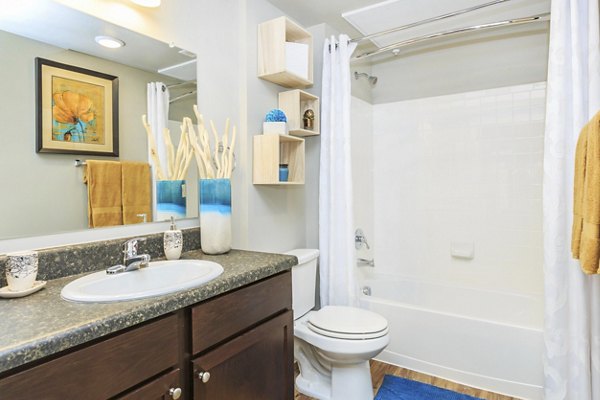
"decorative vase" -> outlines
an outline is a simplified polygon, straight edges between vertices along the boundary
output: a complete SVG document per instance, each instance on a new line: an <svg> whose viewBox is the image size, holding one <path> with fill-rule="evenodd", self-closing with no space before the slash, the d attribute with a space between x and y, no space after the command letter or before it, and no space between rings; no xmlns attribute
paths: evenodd
<svg viewBox="0 0 600 400"><path fill-rule="evenodd" d="M170 220L172 216L175 219L186 218L186 189L185 180L160 180L156 182L156 197L157 201L156 212L156 221Z"/></svg>
<svg viewBox="0 0 600 400"><path fill-rule="evenodd" d="M200 211L199 209L201 242L201 249L206 254L220 254L228 252L231 248L231 183L229 179L201 179L199 183Z"/></svg>

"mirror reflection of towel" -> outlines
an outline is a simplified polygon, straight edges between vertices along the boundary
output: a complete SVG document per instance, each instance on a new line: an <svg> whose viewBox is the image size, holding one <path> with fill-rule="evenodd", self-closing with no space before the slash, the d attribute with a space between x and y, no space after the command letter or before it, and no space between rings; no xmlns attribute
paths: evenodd
<svg viewBox="0 0 600 400"><path fill-rule="evenodd" d="M600 274L600 147L600 112L598 112L582 130L577 143L575 161L574 191L572 244L571 249L574 258L580 260L581 268L587 274Z"/></svg>
<svg viewBox="0 0 600 400"><path fill-rule="evenodd" d="M132 224L152 221L151 182L151 177L150 166L148 163L136 162L122 162L122 190L123 220L124 224Z"/></svg>
<svg viewBox="0 0 600 400"><path fill-rule="evenodd" d="M148 163L87 160L84 176L84 181L88 186L88 224L90 228L147 222L152 221L151 188L151 180L150 167Z"/></svg>
<svg viewBox="0 0 600 400"><path fill-rule="evenodd" d="M88 224L90 228L106 226L123 225L122 201L121 162L109 161L88 160L84 176L84 182L86 182L88 187Z"/></svg>

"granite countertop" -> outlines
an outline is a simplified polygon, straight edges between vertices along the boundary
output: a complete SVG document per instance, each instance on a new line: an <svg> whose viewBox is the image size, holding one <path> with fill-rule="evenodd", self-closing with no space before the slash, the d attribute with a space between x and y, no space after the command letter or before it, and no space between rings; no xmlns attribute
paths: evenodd
<svg viewBox="0 0 600 400"><path fill-rule="evenodd" d="M66 284L86 274L82 274L51 280L44 289L27 297L16 299L0 299L0 373L44 357L185 307L289 269L298 263L296 257L284 255L233 250L226 254L217 256L204 255L200 250L184 253L181 258L194 259L203 259L218 262L223 266L224 271L222 275L210 282L196 288L167 295L139 300L102 304L98 303L79 303L67 302L60 297L60 292Z"/></svg>

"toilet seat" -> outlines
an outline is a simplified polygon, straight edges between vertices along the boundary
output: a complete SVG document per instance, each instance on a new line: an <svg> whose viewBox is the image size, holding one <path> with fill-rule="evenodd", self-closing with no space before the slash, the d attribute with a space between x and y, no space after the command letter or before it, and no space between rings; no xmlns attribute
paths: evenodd
<svg viewBox="0 0 600 400"><path fill-rule="evenodd" d="M309 326L309 318L318 311L311 311L306 315L294 321L294 336L308 343L316 348L321 353L336 353L340 359L345 359L360 354L372 354L369 356L365 356L365 360L373 357L381 351L389 342L389 333L386 333L379 337L368 339L352 340L328 336L318 333Z"/></svg>
<svg viewBox="0 0 600 400"><path fill-rule="evenodd" d="M326 306L310 315L307 322L307 327L314 332L332 338L354 340L365 340L378 338L384 336L388 333L388 327L387 320L379 315L370 311L358 308L339 306Z"/></svg>
<svg viewBox="0 0 600 400"><path fill-rule="evenodd" d="M311 331L321 335L336 339L355 340L362 340L375 339L384 336L388 334L388 330L387 328L381 331L369 333L361 334L355 334L339 332L334 332L318 328L313 325L309 322L307 325Z"/></svg>

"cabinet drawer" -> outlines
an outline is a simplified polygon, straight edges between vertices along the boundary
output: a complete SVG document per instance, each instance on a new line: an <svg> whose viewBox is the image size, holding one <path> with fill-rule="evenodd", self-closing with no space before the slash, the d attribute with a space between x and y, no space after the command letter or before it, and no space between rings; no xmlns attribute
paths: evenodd
<svg viewBox="0 0 600 400"><path fill-rule="evenodd" d="M171 394L169 390L181 390L181 380L180 382L181 372L180 368L175 370L160 377L126 395L118 397L118 400L170 400L177 396L175 393ZM186 397L181 391L179 399L185 399Z"/></svg>
<svg viewBox="0 0 600 400"><path fill-rule="evenodd" d="M37 366L0 380L0 397L13 400L26 399L62 400L82 396L87 400L106 399L116 395L151 377L175 365L178 361L178 319L172 315L79 350L70 353Z"/></svg>
<svg viewBox="0 0 600 400"><path fill-rule="evenodd" d="M192 353L196 354L218 343L239 333L257 323L285 310L291 310L291 273L289 271L259 282L201 304L192 308Z"/></svg>

